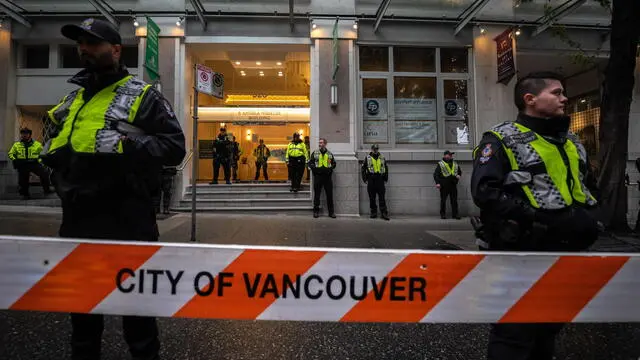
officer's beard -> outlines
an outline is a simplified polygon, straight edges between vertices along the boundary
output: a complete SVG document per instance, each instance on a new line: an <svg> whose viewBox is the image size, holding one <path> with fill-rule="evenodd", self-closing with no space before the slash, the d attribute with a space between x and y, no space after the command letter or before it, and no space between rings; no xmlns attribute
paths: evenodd
<svg viewBox="0 0 640 360"><path fill-rule="evenodd" d="M114 61L112 56L110 52L106 52L101 54L96 55L92 55L87 53L82 53L80 56L83 66L88 70L93 73L97 74L101 74L114 72L118 68L118 64Z"/></svg>

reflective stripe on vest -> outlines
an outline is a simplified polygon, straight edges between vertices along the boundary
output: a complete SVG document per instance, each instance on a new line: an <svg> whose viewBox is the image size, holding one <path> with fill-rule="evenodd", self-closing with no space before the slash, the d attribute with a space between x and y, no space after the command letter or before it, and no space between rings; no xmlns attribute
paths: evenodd
<svg viewBox="0 0 640 360"><path fill-rule="evenodd" d="M8 156L12 160L32 160L39 159L40 155L42 151L42 146L39 142L34 140L28 147L21 141L15 143L10 150Z"/></svg>
<svg viewBox="0 0 640 360"><path fill-rule="evenodd" d="M457 175L458 164L454 161L451 166L446 162L441 160L440 162L439 160L439 167L440 165L441 172L444 177L448 177Z"/></svg>
<svg viewBox="0 0 640 360"><path fill-rule="evenodd" d="M375 173L384 174L386 170L384 157L381 155L377 158L379 159L374 159L372 156L368 155L367 158L367 165L369 172L370 173L374 174Z"/></svg>
<svg viewBox="0 0 640 360"><path fill-rule="evenodd" d="M287 157L300 157L305 156L305 146L303 142L301 142L296 144L291 142L288 146Z"/></svg>
<svg viewBox="0 0 640 360"><path fill-rule="evenodd" d="M94 95L86 104L83 98L84 88L65 97L63 102L49 111L49 117L55 122L62 125L62 129L52 141L47 153L52 153L70 143L73 150L82 153L123 153L121 138L122 134L115 129L119 122L133 123L143 97L150 86L142 81L132 76L128 76L104 89Z"/></svg>
<svg viewBox="0 0 640 360"><path fill-rule="evenodd" d="M580 163L586 164L586 151L573 135L561 146L550 143L541 136L520 124L508 122L496 126L490 131L502 141L505 152L510 162L512 171L507 176L506 184L520 184L529 201L533 207L544 209L561 209L572 205L574 201L583 204L593 205L597 202L584 184L584 175L580 170ZM565 164L561 150L566 154L569 165L569 170Z"/></svg>
<svg viewBox="0 0 640 360"><path fill-rule="evenodd" d="M316 151L315 153L314 151L314 159L316 167L317 168L328 168L330 167L330 163L329 159L333 159L333 155L328 151L324 154L323 155L320 151Z"/></svg>

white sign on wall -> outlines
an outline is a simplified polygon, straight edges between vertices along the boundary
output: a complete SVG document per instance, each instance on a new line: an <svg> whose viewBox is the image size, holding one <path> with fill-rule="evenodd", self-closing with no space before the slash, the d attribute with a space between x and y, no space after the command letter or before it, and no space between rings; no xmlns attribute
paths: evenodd
<svg viewBox="0 0 640 360"><path fill-rule="evenodd" d="M399 143L410 144L412 143L427 144L437 143L437 121L396 121L395 124L396 142Z"/></svg>
<svg viewBox="0 0 640 360"><path fill-rule="evenodd" d="M388 143L388 121L363 121L363 137L364 143Z"/></svg>
<svg viewBox="0 0 640 360"><path fill-rule="evenodd" d="M197 91L206 94L213 95L213 73L211 69L202 65L198 64L196 66L196 75L197 79L196 84Z"/></svg>

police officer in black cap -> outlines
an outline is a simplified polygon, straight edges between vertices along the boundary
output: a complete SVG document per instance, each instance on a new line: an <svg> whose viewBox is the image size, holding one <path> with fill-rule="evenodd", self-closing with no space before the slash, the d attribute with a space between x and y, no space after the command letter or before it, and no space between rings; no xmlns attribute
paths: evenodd
<svg viewBox="0 0 640 360"><path fill-rule="evenodd" d="M49 119L57 128L42 157L44 163L53 169L53 178L62 203L63 215L60 236L73 238L157 241L159 236L152 196L158 191L160 174L163 166L177 166L185 157L185 138L179 123L170 105L163 95L141 80L129 74L121 61L122 48L120 35L115 27L108 22L96 19L86 19L79 25L67 25L62 28L62 35L77 42L79 55L85 68L68 81L80 87L62 99L60 103L48 112ZM123 316L124 337L134 360L158 360L160 345L155 317ZM104 316L97 314L72 314L72 360L94 360L100 358Z"/></svg>
<svg viewBox="0 0 640 360"><path fill-rule="evenodd" d="M450 199L452 210L452 217L456 219L461 219L458 215L457 189L457 185L462 174L459 164L453 159L454 153L448 150L444 152L442 160L438 162L434 171L434 179L436 186L440 191L440 213L442 219L446 219L446 202L448 196Z"/></svg>
<svg viewBox="0 0 640 360"><path fill-rule="evenodd" d="M387 208L385 196L386 192L385 184L388 180L388 166L384 157L379 151L379 147L376 143L371 146L371 151L366 157L361 169L362 180L367 184L367 189L370 201L370 218L376 218L378 207L376 203L376 197L378 197L381 216L384 220L389 220L388 210Z"/></svg>

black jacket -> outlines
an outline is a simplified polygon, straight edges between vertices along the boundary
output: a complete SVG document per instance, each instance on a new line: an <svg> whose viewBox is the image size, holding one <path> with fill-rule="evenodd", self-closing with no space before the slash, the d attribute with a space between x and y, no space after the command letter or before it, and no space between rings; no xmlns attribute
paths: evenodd
<svg viewBox="0 0 640 360"><path fill-rule="evenodd" d="M185 140L183 132L170 104L157 90L149 88L143 98L132 124L145 133L139 134L128 133L123 145L123 154L85 154L75 153L69 145L49 156L43 157L43 161L53 169L53 180L63 205L63 224L61 230L61 236L150 240L157 238L157 231L151 196L157 190L163 166L178 166L185 156ZM129 75L123 67L118 72L98 77L84 69L68 81L84 88L83 96L86 103L102 89Z"/></svg>
<svg viewBox="0 0 640 360"><path fill-rule="evenodd" d="M438 162L434 171L434 180L436 184L440 184L442 186L456 185L458 182L458 178L454 176L446 177L442 174L441 168ZM457 175L462 175L461 169L458 163L457 171ZM450 165L451 165L454 160L447 162ZM444 159L442 160L446 162L446 161Z"/></svg>
<svg viewBox="0 0 640 360"><path fill-rule="evenodd" d="M214 150L216 159L226 159L231 160L231 153L233 145L229 139L227 135L223 135L219 134L214 141Z"/></svg>
<svg viewBox="0 0 640 360"><path fill-rule="evenodd" d="M577 205L562 210L554 211L535 210L530 204L521 187L503 187L504 179L511 170L511 165L500 140L494 134L488 133L483 136L475 154L471 182L471 191L474 202L481 210L481 218L487 232L488 240L494 244L498 244L497 248L512 248L522 250L582 250L589 246L597 237L597 222L591 210ZM569 122L568 117L553 119L541 119L519 114L517 121L550 141L561 144L567 141ZM505 245L503 239L496 239L508 232L507 226L516 225L515 236L520 238L517 244ZM583 169L585 176L585 185L596 195L595 182L587 166ZM536 232L544 241L537 239L523 240L524 236L529 236Z"/></svg>

